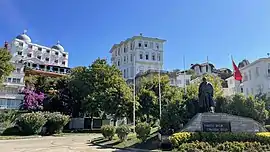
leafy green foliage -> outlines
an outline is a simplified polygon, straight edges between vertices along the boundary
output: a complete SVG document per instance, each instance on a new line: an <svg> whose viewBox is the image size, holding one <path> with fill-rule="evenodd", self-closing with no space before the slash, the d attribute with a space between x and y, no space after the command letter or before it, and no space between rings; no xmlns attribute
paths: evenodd
<svg viewBox="0 0 270 152"><path fill-rule="evenodd" d="M116 133L118 137L121 141L125 141L126 140L128 135L131 131L128 125L121 125L116 128Z"/></svg>
<svg viewBox="0 0 270 152"><path fill-rule="evenodd" d="M259 133L255 134L247 133L220 133L202 132L203 133L197 132L193 133L187 132L178 132L180 133L176 133L169 137L170 141L174 147L178 147L182 144L187 142L198 141L203 141L211 143L222 143L227 141L232 142L236 141L239 142L247 142L247 141L251 142L255 142L266 143L264 144L270 143L270 134L268 133Z"/></svg>
<svg viewBox="0 0 270 152"><path fill-rule="evenodd" d="M184 143L177 148L176 151L184 152L189 151L198 151L217 152L221 151L228 152L238 152L249 151L256 152L265 151L269 151L270 149L270 145L268 144L263 144L256 142L227 142L215 144L209 144L208 142L204 142L194 141L195 142L188 143Z"/></svg>
<svg viewBox="0 0 270 152"><path fill-rule="evenodd" d="M23 134L28 135L38 134L41 130L42 126L46 123L46 119L43 114L44 113L38 112L33 112L31 113L26 113L19 116L16 120L16 126L17 124L20 128Z"/></svg>
<svg viewBox="0 0 270 152"><path fill-rule="evenodd" d="M17 126L14 126L7 128L3 131L2 135L6 136L15 135L22 135L22 133L19 127Z"/></svg>
<svg viewBox="0 0 270 152"><path fill-rule="evenodd" d="M244 95L240 94L236 94L230 98L217 98L220 100L216 100L218 106L217 107L218 112L228 113L234 115L235 115L252 118L257 121L261 122L261 123L266 121L269 118L267 109L266 111L265 102L257 98L251 97L253 96L245 97Z"/></svg>
<svg viewBox="0 0 270 152"><path fill-rule="evenodd" d="M151 130L151 126L149 124L145 123L138 123L137 125L136 123L135 131L137 135L137 138L143 141L144 141L149 137Z"/></svg>
<svg viewBox="0 0 270 152"><path fill-rule="evenodd" d="M63 128L69 121L69 116L65 115L60 114L62 113L57 112L49 113L50 112L45 112L44 115L47 120L47 121L45 125L45 126L47 130L47 134L51 134L60 133L62 132Z"/></svg>
<svg viewBox="0 0 270 152"><path fill-rule="evenodd" d="M2 83L5 78L11 74L11 72L15 70L15 68L11 62L10 61L12 57L12 56L8 50L3 48L0 48L0 84Z"/></svg>
<svg viewBox="0 0 270 152"><path fill-rule="evenodd" d="M116 130L114 126L108 125L103 125L101 128L101 132L105 139L106 138L110 140L112 140L114 135L115 135Z"/></svg>

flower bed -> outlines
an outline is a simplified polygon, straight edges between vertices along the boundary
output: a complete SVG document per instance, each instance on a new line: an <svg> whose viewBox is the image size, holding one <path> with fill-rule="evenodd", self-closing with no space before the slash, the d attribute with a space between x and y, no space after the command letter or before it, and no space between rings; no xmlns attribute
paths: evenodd
<svg viewBox="0 0 270 152"><path fill-rule="evenodd" d="M180 133L176 133L169 137L169 139L171 143L174 147L178 147L184 143L187 143L195 141L199 141L211 143L215 143L234 142L258 142L262 144L269 144L270 142L270 132L263 132L255 134L245 133L215 133L197 132L193 133L187 132L178 132Z"/></svg>

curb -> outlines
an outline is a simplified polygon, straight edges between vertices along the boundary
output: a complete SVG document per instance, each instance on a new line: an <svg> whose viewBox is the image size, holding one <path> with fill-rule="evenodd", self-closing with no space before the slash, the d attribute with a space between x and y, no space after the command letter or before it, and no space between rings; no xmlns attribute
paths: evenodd
<svg viewBox="0 0 270 152"><path fill-rule="evenodd" d="M133 151L140 152L160 152L160 150L147 150L143 149L131 148L117 148L112 146L108 146L94 143L91 141L95 139L95 138L91 140L90 139L90 143L95 146L98 146L104 148L116 149L121 150Z"/></svg>

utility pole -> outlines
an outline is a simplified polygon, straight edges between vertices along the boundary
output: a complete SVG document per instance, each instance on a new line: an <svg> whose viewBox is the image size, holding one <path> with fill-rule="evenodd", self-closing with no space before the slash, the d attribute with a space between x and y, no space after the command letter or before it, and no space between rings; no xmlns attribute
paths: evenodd
<svg viewBox="0 0 270 152"><path fill-rule="evenodd" d="M185 77L186 77L185 64L185 56L183 56L183 61L184 67L184 95L186 95L186 78Z"/></svg>

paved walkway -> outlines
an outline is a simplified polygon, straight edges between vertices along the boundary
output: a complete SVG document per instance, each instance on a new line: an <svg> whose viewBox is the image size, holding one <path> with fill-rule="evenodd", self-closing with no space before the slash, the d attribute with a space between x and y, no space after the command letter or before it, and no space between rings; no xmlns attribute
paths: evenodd
<svg viewBox="0 0 270 152"><path fill-rule="evenodd" d="M96 134L94 135L72 135L61 137L49 137L51 136L45 137L29 139L9 140L0 140L0 151L3 152L100 152L111 152L116 151L120 152L119 150L109 149L103 149L99 148L101 147L93 146L89 143L90 139L101 136L101 135Z"/></svg>

